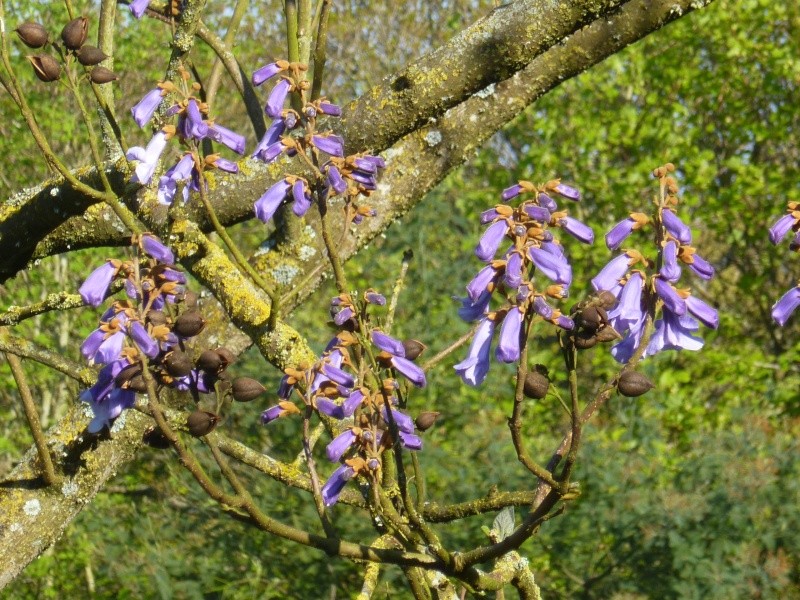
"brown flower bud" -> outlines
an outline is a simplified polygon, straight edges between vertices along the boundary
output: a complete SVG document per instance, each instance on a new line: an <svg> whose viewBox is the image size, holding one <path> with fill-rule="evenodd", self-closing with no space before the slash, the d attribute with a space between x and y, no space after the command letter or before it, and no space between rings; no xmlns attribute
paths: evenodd
<svg viewBox="0 0 800 600"><path fill-rule="evenodd" d="M416 428L422 432L426 431L433 426L438 417L441 413L434 411L424 411L418 415L415 421Z"/></svg>
<svg viewBox="0 0 800 600"><path fill-rule="evenodd" d="M187 427L191 435L197 437L201 437L206 435L213 431L221 418L217 415L211 412L198 410L191 413L187 419Z"/></svg>
<svg viewBox="0 0 800 600"><path fill-rule="evenodd" d="M61 67L57 61L51 56L46 54L26 57L32 64L36 77L44 82L52 82L59 79L61 72Z"/></svg>
<svg viewBox="0 0 800 600"><path fill-rule="evenodd" d="M217 352L213 350L206 350L201 353L196 362L197 367L208 373L215 374L221 369L222 362Z"/></svg>
<svg viewBox="0 0 800 600"><path fill-rule="evenodd" d="M215 350L221 362L221 369L223 370L235 362L236 358L232 351L225 347L220 347Z"/></svg>
<svg viewBox="0 0 800 600"><path fill-rule="evenodd" d="M642 395L656 386L644 375L635 371L629 370L622 373L619 378L617 386L620 393L627 397L637 397Z"/></svg>
<svg viewBox="0 0 800 600"><path fill-rule="evenodd" d="M202 317L199 311L193 310L181 314L175 321L173 328L173 332L182 337L193 337L199 334L203 329L205 325L205 321Z"/></svg>
<svg viewBox="0 0 800 600"><path fill-rule="evenodd" d="M93 68L90 74L90 79L93 83L100 84L104 84L112 82L119 79L118 75L117 75L105 67L98 66Z"/></svg>
<svg viewBox="0 0 800 600"><path fill-rule="evenodd" d="M413 339L403 340L403 345L405 352L405 358L412 361L419 357L424 351L428 347L420 341Z"/></svg>
<svg viewBox="0 0 800 600"><path fill-rule="evenodd" d="M48 33L44 27L38 23L26 22L21 25L15 30L22 42L30 48L40 48L46 45L48 38Z"/></svg>
<svg viewBox="0 0 800 600"><path fill-rule="evenodd" d="M85 66L93 66L98 64L109 57L104 52L96 47L91 45L85 44L76 53L76 57L81 64Z"/></svg>
<svg viewBox="0 0 800 600"><path fill-rule="evenodd" d="M144 432L142 440L145 445L158 449L165 449L170 447L171 443L161 431L158 427L151 427Z"/></svg>
<svg viewBox="0 0 800 600"><path fill-rule="evenodd" d="M62 30L61 37L66 47L71 50L78 50L86 41L88 34L88 18L81 16L69 22Z"/></svg>
<svg viewBox="0 0 800 600"><path fill-rule="evenodd" d="M266 391L266 389L260 382L248 377L239 377L232 381L232 392L234 400L241 402L248 402L253 400Z"/></svg>
<svg viewBox="0 0 800 600"><path fill-rule="evenodd" d="M182 377L189 374L193 368L193 364L189 356L184 352L175 349L167 354L164 359L164 364L166 369L169 374L175 377Z"/></svg>
<svg viewBox="0 0 800 600"><path fill-rule="evenodd" d="M537 399L541 399L545 397L549 388L550 382L548 375L548 370L542 365L536 365L534 370L528 372L524 381L523 392L526 397Z"/></svg>

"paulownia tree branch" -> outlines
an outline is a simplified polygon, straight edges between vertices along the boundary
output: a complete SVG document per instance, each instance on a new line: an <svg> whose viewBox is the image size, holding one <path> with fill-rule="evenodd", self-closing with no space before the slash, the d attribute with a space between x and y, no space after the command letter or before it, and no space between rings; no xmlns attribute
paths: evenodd
<svg viewBox="0 0 800 600"><path fill-rule="evenodd" d="M691 10L708 4L711 0L636 0L627 3L616 16L599 18L592 26L578 33L533 61L519 76L496 86L494 92L473 96L460 107L441 116L435 124L427 126L406 137L387 152L389 165L381 183L381 192L372 197L381 211L378 217L368 221L347 241L343 256L350 256L413 205L450 170L468 158L478 145L533 100L563 81ZM99 444L93 451L80 453L82 463L75 464L73 449L81 447L80 435L88 419L78 405L48 433L58 468L69 473L60 491L39 486L35 450L29 451L0 486L0 576L0 588L11 580L32 560L53 543L68 524L121 466L133 457L148 418L131 411L126 417L127 423L113 439ZM32 192L16 195L0 211L0 278L12 277L34 255L51 255L79 246L124 244L128 242L102 209L81 196L59 183L48 184ZM277 173L263 168L258 173L218 186L215 192L229 201L243 197L222 222L232 223L250 216L252 199L258 197ZM124 187L127 176L124 165L117 164L111 175L116 184ZM437 507L428 517L434 520L454 516ZM291 299L290 305L305 297L302 293ZM301 273L312 273L313 265L308 264ZM309 278L304 285L313 286L317 276ZM363 146L384 149L365 141Z"/></svg>

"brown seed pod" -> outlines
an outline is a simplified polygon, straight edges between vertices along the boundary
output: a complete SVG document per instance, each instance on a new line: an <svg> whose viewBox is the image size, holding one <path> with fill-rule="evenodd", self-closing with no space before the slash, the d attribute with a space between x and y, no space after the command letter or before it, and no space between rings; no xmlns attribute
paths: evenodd
<svg viewBox="0 0 800 600"><path fill-rule="evenodd" d="M170 447L171 443L161 431L161 430L156 427L151 427L144 432L142 440L145 445L158 449L165 449Z"/></svg>
<svg viewBox="0 0 800 600"><path fill-rule="evenodd" d="M198 410L191 413L187 419L187 427L191 435L197 437L201 437L206 435L213 431L221 418L217 415L211 412Z"/></svg>
<svg viewBox="0 0 800 600"><path fill-rule="evenodd" d="M232 394L235 401L242 402L248 402L253 400L265 392L266 388L259 382L249 377L238 377L232 381Z"/></svg>
<svg viewBox="0 0 800 600"><path fill-rule="evenodd" d="M175 349L167 354L164 359L164 364L166 369L169 374L175 377L182 377L189 374L193 368L193 364L189 356L185 353Z"/></svg>
<svg viewBox="0 0 800 600"><path fill-rule="evenodd" d="M115 385L123 389L131 389L131 381L138 376L141 377L142 372L141 365L137 364L132 364L127 366L120 371L115 378Z"/></svg>
<svg viewBox="0 0 800 600"><path fill-rule="evenodd" d="M578 316L578 325L590 331L596 331L604 323L607 318L606 310L601 307L595 306L587 306Z"/></svg>
<svg viewBox="0 0 800 600"><path fill-rule="evenodd" d="M182 337L193 337L199 334L203 329L205 325L205 321L202 317L199 311L193 310L181 314L175 321L173 328L173 332Z"/></svg>
<svg viewBox="0 0 800 600"><path fill-rule="evenodd" d="M146 322L155 326L164 325L167 323L167 318L164 312L155 310L149 310L146 317Z"/></svg>
<svg viewBox="0 0 800 600"><path fill-rule="evenodd" d="M232 351L225 347L220 347L215 350L220 359L222 364L222 369L225 369L236 361L236 357Z"/></svg>
<svg viewBox="0 0 800 600"><path fill-rule="evenodd" d="M428 347L420 341L413 339L409 339L402 342L405 352L405 357L409 360L416 360L424 351Z"/></svg>
<svg viewBox="0 0 800 600"><path fill-rule="evenodd" d="M597 344L598 340L597 336L593 334L589 335L579 334L573 338L574 344L577 349L583 350L591 348Z"/></svg>
<svg viewBox="0 0 800 600"><path fill-rule="evenodd" d="M421 431L427 431L434 424L438 417L441 413L434 411L422 411L417 417L415 421L416 428Z"/></svg>
<svg viewBox="0 0 800 600"><path fill-rule="evenodd" d="M625 371L620 375L617 386L620 393L627 397L637 397L642 395L656 386L645 376L638 372L630 370L631 371Z"/></svg>
<svg viewBox="0 0 800 600"><path fill-rule="evenodd" d="M606 325L599 330L595 335L595 337L598 343L604 343L614 341L621 339L621 337L611 325Z"/></svg>
<svg viewBox="0 0 800 600"><path fill-rule="evenodd" d="M92 82L98 84L106 84L115 81L119 79L118 75L117 75L105 67L97 66L92 69L89 76Z"/></svg>
<svg viewBox="0 0 800 600"><path fill-rule="evenodd" d="M597 299L599 305L607 310L612 308L617 304L617 299L614 294L606 290L604 290L598 293Z"/></svg>
<svg viewBox="0 0 800 600"><path fill-rule="evenodd" d="M198 301L198 296L194 291L186 290L181 294L176 297L176 301L184 303L187 308L196 308Z"/></svg>
<svg viewBox="0 0 800 600"><path fill-rule="evenodd" d="M30 22L26 22L16 28L16 32L23 43L31 48L40 48L46 45L49 36L47 31L41 24Z"/></svg>
<svg viewBox="0 0 800 600"><path fill-rule="evenodd" d="M62 40L67 48L71 50L78 50L86 41L88 34L88 18L81 16L71 21L62 29L61 36Z"/></svg>
<svg viewBox="0 0 800 600"><path fill-rule="evenodd" d="M546 396L549 388L550 382L547 369L542 365L536 365L535 369L528 372L525 379L523 387L523 392L526 397L537 399L541 399Z"/></svg>
<svg viewBox="0 0 800 600"><path fill-rule="evenodd" d="M213 350L206 350L201 353L196 362L196 366L200 369L211 374L215 374L219 372L222 366L222 362L217 352Z"/></svg>
<svg viewBox="0 0 800 600"><path fill-rule="evenodd" d="M44 82L52 82L59 79L61 72L61 66L54 58L46 54L30 56L26 57L30 62L38 79Z"/></svg>
<svg viewBox="0 0 800 600"><path fill-rule="evenodd" d="M93 66L98 64L109 57L104 52L96 47L91 45L85 44L76 53L76 57L81 64L85 66Z"/></svg>

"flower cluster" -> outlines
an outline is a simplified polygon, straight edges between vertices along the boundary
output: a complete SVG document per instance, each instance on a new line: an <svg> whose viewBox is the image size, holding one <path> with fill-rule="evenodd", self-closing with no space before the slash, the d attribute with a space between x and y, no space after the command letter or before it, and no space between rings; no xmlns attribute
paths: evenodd
<svg viewBox="0 0 800 600"><path fill-rule="evenodd" d="M655 321L655 330L642 356L652 355L664 349L699 350L703 345L702 339L691 334L699 328L698 321L711 328L718 327L718 312L702 300L691 294L690 289L675 287L682 274L681 265L685 265L696 275L705 280L712 279L715 269L698 254L692 244L691 230L676 214L678 185L670 174L675 167L670 163L653 171L660 184L660 190L653 219L642 213L634 213L613 227L606 236L606 243L610 250L617 250L633 231L652 225L656 229L657 257L654 262L635 249L626 249L608 263L591 282L595 290L608 292L618 300L616 307L608 312L608 322L623 338L612 349L612 355L621 363L628 362L641 344L649 316L655 317L659 311L661 317Z"/></svg>
<svg viewBox="0 0 800 600"><path fill-rule="evenodd" d="M175 266L173 253L151 233L133 237L140 258L124 261L112 259L95 269L80 288L79 293L87 304L98 307L109 294L115 280L123 280L127 299L114 301L101 317L99 325L82 343L81 352L90 364L103 364L96 383L81 394L81 400L89 404L95 416L87 429L94 434L110 424L123 410L132 406L137 392L142 393L147 391L143 374L143 367L149 368L159 386L168 386L181 391L191 391L194 395L214 392L215 381L234 359L228 350L214 350L216 361L200 360L195 364L185 351L185 342L200 333L206 323L194 307L195 295L185 290L186 276ZM172 317L179 304L185 308L179 315Z"/></svg>
<svg viewBox="0 0 800 600"><path fill-rule="evenodd" d="M426 384L424 372L413 362L425 347L413 340L403 342L376 328L366 331L368 305L385 305L385 297L369 289L357 304L348 293L333 298L331 305L334 320L342 329L330 342L319 360L309 368L287 368L278 390L279 403L263 412L261 419L264 425L285 416L302 412L291 399L293 394L299 395L304 405L337 422L337 435L328 445L326 451L329 461L340 464L323 486L321 492L324 503L329 506L336 503L345 484L360 474L370 480L377 477L382 467L383 453L396 443L409 450L420 450L423 442L416 434L415 422L399 408L403 388L395 377L399 373L415 386L422 387ZM367 376L359 383L356 373L360 372L352 357L371 356L374 360Z"/></svg>
<svg viewBox="0 0 800 600"><path fill-rule="evenodd" d="M149 92L132 109L133 118L141 128L149 122L167 97L181 96L180 100L174 102L164 111L167 116L177 116L177 125L167 124L157 131L145 148L131 147L126 154L127 160L138 161L131 181L145 185L151 181L161 156L171 138L176 137L188 150L158 181L158 201L163 204L171 204L180 184L186 183L183 189L183 200L187 201L190 190L199 190L204 171L217 168L230 173L237 173L239 169L235 163L215 153L201 158L197 150L199 142L209 139L222 144L239 154L243 154L245 150L245 137L222 126L209 119L209 106L194 95L200 88L199 84L188 84L189 76L187 71L181 70L182 89L170 82L162 82Z"/></svg>
<svg viewBox="0 0 800 600"><path fill-rule="evenodd" d="M344 139L330 131L318 132L318 120L320 116L337 117L341 116L341 108L323 98L312 100L308 99L308 83L304 75L307 65L279 60L257 70L252 77L253 84L259 86L270 80L278 78L272 89L265 107L265 112L273 121L253 153L253 158L270 164L284 153L289 156L302 155L306 163L314 166L315 180L311 181L291 174L272 185L254 205L255 215L266 224L284 202L293 201L292 210L298 216L303 216L311 206L315 192L327 197L343 196L349 221L359 224L364 217L376 215L373 208L357 202L359 197L368 197L377 187L378 170L386 166L382 158L365 154L344 156ZM292 93L299 99L300 111L283 107Z"/></svg>
<svg viewBox="0 0 800 600"><path fill-rule="evenodd" d="M788 201L786 213L775 222L769 230L770 241L775 245L779 244L790 231L794 234L789 248L796 252L800 252L800 202ZM775 304L772 309L772 317L778 325L783 326L800 304L800 283L789 289Z"/></svg>
<svg viewBox="0 0 800 600"><path fill-rule="evenodd" d="M491 345L496 327L500 326L499 340L495 352L498 361L509 363L518 361L525 336L525 322L535 317L566 329L574 328L573 320L551 305L551 301L566 298L572 279L572 269L560 242L553 235L553 230L562 229L583 243L591 244L595 236L590 228L560 209L553 196L579 201L580 195L577 190L555 179L542 185L521 181L503 192L502 197L505 202L522 194L530 195L515 208L506 204L499 204L481 214L481 222L488 226L474 252L486 265L467 286L467 297L463 299L459 315L466 321L480 321L466 359L454 367L464 382L474 386L481 384L488 373ZM503 304L498 310L490 311L490 302L496 292ZM540 285L533 280L537 271L550 281ZM510 242L499 258L495 258L504 241Z"/></svg>

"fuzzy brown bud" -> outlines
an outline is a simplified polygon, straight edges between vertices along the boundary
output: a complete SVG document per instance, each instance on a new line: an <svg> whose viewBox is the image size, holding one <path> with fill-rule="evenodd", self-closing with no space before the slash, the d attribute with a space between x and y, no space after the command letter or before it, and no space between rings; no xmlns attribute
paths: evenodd
<svg viewBox="0 0 800 600"><path fill-rule="evenodd" d="M76 53L76 57L81 64L85 66L93 66L98 64L109 57L104 52L96 47L91 45L85 44Z"/></svg>
<svg viewBox="0 0 800 600"><path fill-rule="evenodd" d="M217 352L213 350L206 350L201 353L196 362L197 367L208 373L215 374L221 369L222 362Z"/></svg>
<svg viewBox="0 0 800 600"><path fill-rule="evenodd" d="M166 369L169 374L175 377L182 377L189 374L193 367L193 363L187 354L178 350L167 353L164 359L164 364Z"/></svg>
<svg viewBox="0 0 800 600"><path fill-rule="evenodd" d="M117 75L105 67L98 66L93 68L90 74L90 79L93 83L102 84L110 83L119 79L118 75Z"/></svg>
<svg viewBox="0 0 800 600"><path fill-rule="evenodd" d="M67 48L71 50L78 50L86 41L88 34L88 19L82 16L72 20L62 29L61 36L62 40Z"/></svg>
<svg viewBox="0 0 800 600"><path fill-rule="evenodd" d="M427 347L426 345L419 341L414 339L409 339L402 342L405 352L405 358L413 361L421 355Z"/></svg>
<svg viewBox="0 0 800 600"><path fill-rule="evenodd" d="M251 378L245 377L239 377L232 381L232 392L234 400L241 402L248 402L253 400L266 391L266 388L259 382Z"/></svg>
<svg viewBox="0 0 800 600"><path fill-rule="evenodd" d="M213 431L220 420L219 416L211 412L198 410L191 413L187 419L187 427L191 435L197 437L201 437L206 435Z"/></svg>
<svg viewBox="0 0 800 600"><path fill-rule="evenodd" d="M526 374L523 389L524 396L535 399L541 399L545 397L548 391L550 383L548 375L548 370L542 365L536 365L534 369Z"/></svg>
<svg viewBox="0 0 800 600"><path fill-rule="evenodd" d="M416 428L422 432L426 431L433 426L438 417L441 413L434 411L424 411L418 415L415 421Z"/></svg>
<svg viewBox="0 0 800 600"><path fill-rule="evenodd" d="M625 371L620 375L617 386L620 393L627 397L637 397L642 395L656 386L644 375L636 371Z"/></svg>
<svg viewBox="0 0 800 600"><path fill-rule="evenodd" d="M41 24L30 22L26 22L21 25L15 30L22 42L30 48L40 48L46 45L49 36L47 31Z"/></svg>
<svg viewBox="0 0 800 600"><path fill-rule="evenodd" d="M55 81L59 79L61 72L61 66L54 58L46 54L30 56L27 57L31 64L38 79L47 83Z"/></svg>
<svg viewBox="0 0 800 600"><path fill-rule="evenodd" d="M189 311L180 315L176 320L173 326L173 332L182 337L193 337L199 334L203 329L205 325L205 321L198 311Z"/></svg>

